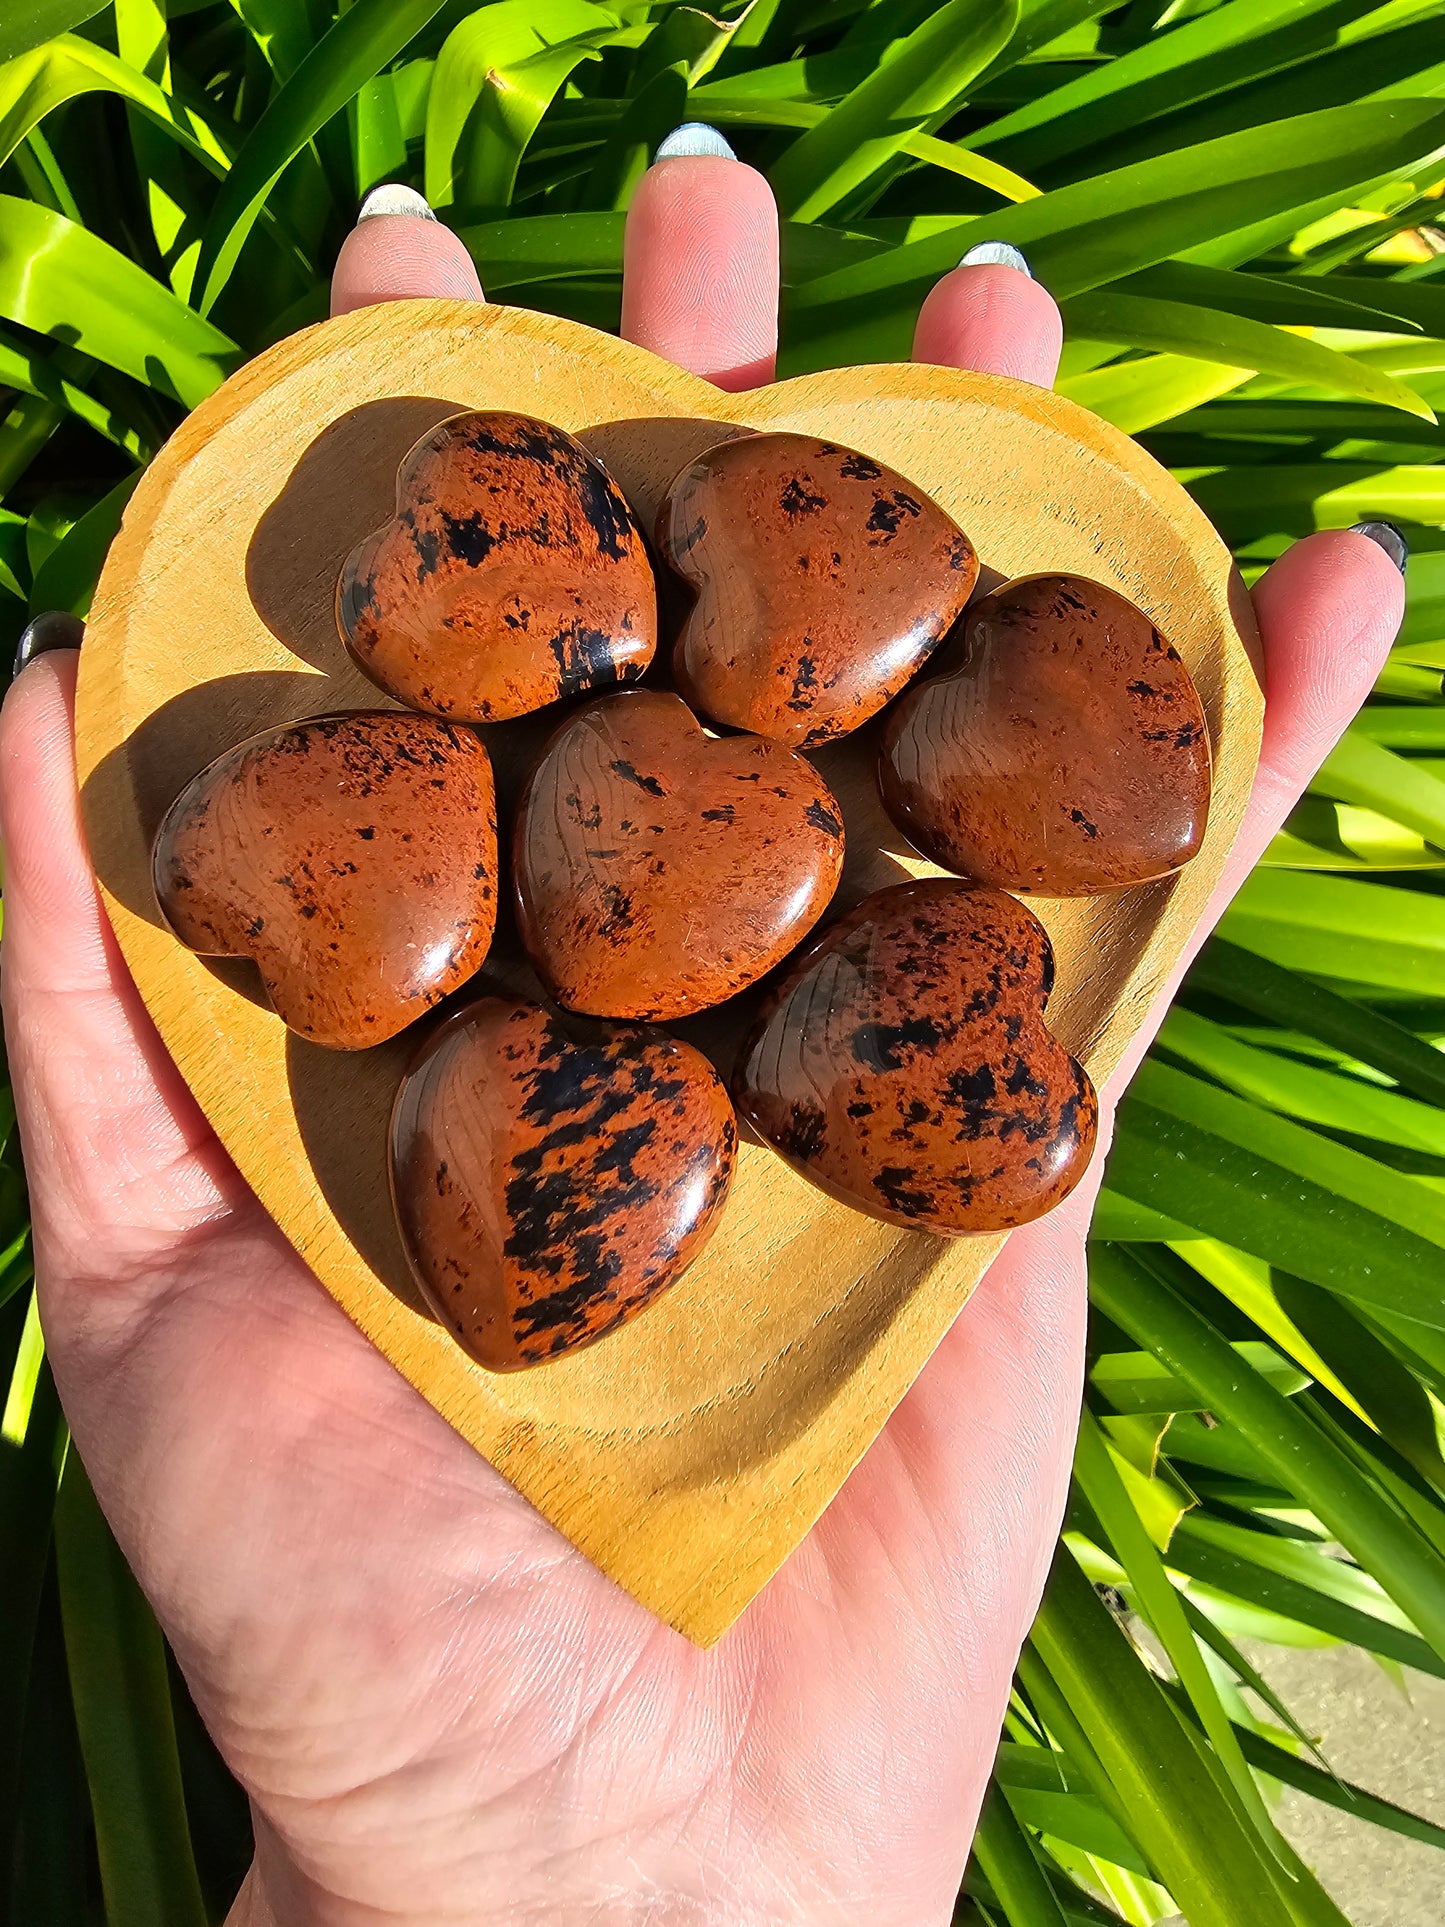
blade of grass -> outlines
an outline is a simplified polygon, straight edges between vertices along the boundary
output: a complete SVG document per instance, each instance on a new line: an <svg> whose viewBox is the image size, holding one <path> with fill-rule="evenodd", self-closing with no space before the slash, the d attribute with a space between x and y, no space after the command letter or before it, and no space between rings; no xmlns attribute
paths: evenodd
<svg viewBox="0 0 1445 1927"><path fill-rule="evenodd" d="M90 1794L109 1927L205 1927L205 1914L186 1820L162 1636L149 1608L110 1533L77 1455L70 1453L61 1483L55 1530L65 1643L80 1740Z"/></svg>
<svg viewBox="0 0 1445 1927"><path fill-rule="evenodd" d="M53 37L85 22L105 9L91 0L10 0L4 20L0 22L0 61L7 61L26 52Z"/></svg>
<svg viewBox="0 0 1445 1927"><path fill-rule="evenodd" d="M1090 1255L1091 1289L1107 1316L1194 1386L1210 1408L1237 1428L1285 1489L1294 1492L1399 1604L1436 1653L1445 1657L1445 1562L1371 1480L1289 1400L1282 1397L1260 1377L1243 1372L1229 1344L1179 1295L1170 1276L1181 1261L1155 1248L1142 1260L1115 1247L1096 1247ZM1192 1519L1186 1522L1196 1537L1207 1525Z"/></svg>
<svg viewBox="0 0 1445 1927"><path fill-rule="evenodd" d="M1436 1107L1445 1106L1445 1057L1394 1021L1254 952L1215 935L1192 964L1189 984L1211 991L1286 1028L1301 1029L1395 1079L1402 1089ZM1390 711L1367 710L1354 726L1359 731Z"/></svg>
<svg viewBox="0 0 1445 1927"><path fill-rule="evenodd" d="M783 214L802 222L822 216L881 170L899 151L907 134L930 131L935 120L958 104L975 78L1002 50L1017 23L1017 0L948 0L893 46L880 64L814 126L789 147L770 175Z"/></svg>
<svg viewBox="0 0 1445 1927"><path fill-rule="evenodd" d="M1229 1721L1162 1560L1127 1493L1092 1414L1084 1408L1075 1458L1075 1476L1129 1577L1143 1613L1168 1656L1210 1741L1247 1821L1253 1826L1269 1853L1283 1864L1282 1845L1239 1748Z"/></svg>
<svg viewBox="0 0 1445 1927"><path fill-rule="evenodd" d="M10 196L0 196L0 313L13 322L73 344L79 350L193 406L211 392L240 357L234 342L101 239L50 210Z"/></svg>
<svg viewBox="0 0 1445 1927"><path fill-rule="evenodd" d="M1024 1655L1019 1672L1032 1696L1050 1684L1054 1694L1039 1709L1052 1727L1066 1699L1069 1722L1086 1738L1085 1771L1102 1776L1095 1788L1126 1820L1158 1877L1194 1927L1296 1927L1305 1921L1343 1927L1342 1918L1311 1879L1291 1880L1244 1823L1159 1684L1138 1663L1124 1636L1067 1552L1059 1552L1029 1642L1047 1678ZM1278 1882L1288 1881L1288 1902ZM1075 1744L1061 1733L1071 1754Z"/></svg>
<svg viewBox="0 0 1445 1927"><path fill-rule="evenodd" d="M1112 290L1076 296L1063 304L1066 326L1086 338L1121 342L1139 348L1278 374L1303 384L1332 389L1434 421L1433 410L1406 384L1355 358L1265 323L1219 310L1122 294Z"/></svg>
<svg viewBox="0 0 1445 1927"><path fill-rule="evenodd" d="M221 294L270 189L295 157L336 114L341 112L360 86L393 60L438 11L444 0L356 0L307 53L290 79L267 107L241 147L217 198L204 236L195 280L202 314L208 314Z"/></svg>
<svg viewBox="0 0 1445 1927"><path fill-rule="evenodd" d="M1006 1910L1011 1927L1065 1927L1065 1916L1023 1828L1019 1824L999 1788L991 1787L983 1804L973 1844L973 1852L1000 1905Z"/></svg>

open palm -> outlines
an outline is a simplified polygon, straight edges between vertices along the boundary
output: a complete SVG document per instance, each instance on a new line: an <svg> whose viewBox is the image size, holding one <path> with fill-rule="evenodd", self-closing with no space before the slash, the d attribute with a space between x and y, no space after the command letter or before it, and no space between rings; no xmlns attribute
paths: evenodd
<svg viewBox="0 0 1445 1927"><path fill-rule="evenodd" d="M233 1918L250 1923L363 1924L581 1920L921 1922L946 1918L960 1878L1019 1643L1037 1600L1062 1508L1083 1355L1085 1196L1015 1237L824 1520L715 1651L699 1653L604 1579L438 1418L336 1309L240 1181L163 1052L104 924L80 833L69 712L75 657L52 653L19 677L0 720L0 799L7 856L4 1015L32 1191L42 1317L62 1399L96 1491L162 1621L216 1742L254 1801L258 1859ZM631 337L728 386L768 379L776 321L776 214L759 175L711 156L661 161L641 185L629 219L623 328ZM1217 915L1367 691L1401 615L1401 577L1383 549L1354 532L1313 536L1276 564L1255 593L1270 674L1264 764ZM916 353L1047 383L1058 360L1059 314L1043 290L1009 265L971 265L946 277L923 309ZM360 224L337 265L336 307L407 294L480 294L458 243L435 222L393 213Z"/></svg>

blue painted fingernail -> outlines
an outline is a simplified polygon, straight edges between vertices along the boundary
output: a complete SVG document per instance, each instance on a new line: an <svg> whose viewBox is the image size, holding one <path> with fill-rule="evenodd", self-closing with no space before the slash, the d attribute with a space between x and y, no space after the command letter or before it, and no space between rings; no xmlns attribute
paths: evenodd
<svg viewBox="0 0 1445 1927"><path fill-rule="evenodd" d="M79 647L84 633L84 625L80 618L64 611L48 611L34 618L21 634L15 653L12 676L16 676L40 655L54 650Z"/></svg>
<svg viewBox="0 0 1445 1927"><path fill-rule="evenodd" d="M1032 278L1032 272L1023 253L1011 244L999 241L987 241L976 244L961 257L960 265L1004 265Z"/></svg>
<svg viewBox="0 0 1445 1927"><path fill-rule="evenodd" d="M383 183L373 188L362 201L357 217L357 223L376 216L399 215L435 221L437 217L423 195L414 189L401 183Z"/></svg>
<svg viewBox="0 0 1445 1927"><path fill-rule="evenodd" d="M1353 532L1362 534L1383 549L1403 575L1409 553L1409 545L1401 530L1392 522L1385 520L1362 521L1353 526Z"/></svg>
<svg viewBox="0 0 1445 1927"><path fill-rule="evenodd" d="M656 149L655 160L691 156L717 157L733 160L737 158L732 146L717 129L706 123L688 122L680 125L664 138Z"/></svg>

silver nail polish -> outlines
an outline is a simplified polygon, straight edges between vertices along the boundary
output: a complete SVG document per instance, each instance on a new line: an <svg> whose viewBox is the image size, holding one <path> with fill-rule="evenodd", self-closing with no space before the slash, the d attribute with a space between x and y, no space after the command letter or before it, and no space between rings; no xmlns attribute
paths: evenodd
<svg viewBox="0 0 1445 1927"><path fill-rule="evenodd" d="M11 676L17 676L38 656L53 650L80 647L85 625L79 618L65 611L48 611L34 618L20 635L15 654Z"/></svg>
<svg viewBox="0 0 1445 1927"><path fill-rule="evenodd" d="M1011 268L1032 279L1032 272L1025 257L1021 251L1007 242L987 241L976 244L961 257L960 265L1001 265Z"/></svg>
<svg viewBox="0 0 1445 1927"><path fill-rule="evenodd" d="M717 129L706 123L686 122L675 129L656 147L655 160L692 156L718 157L733 160L737 158L732 146Z"/></svg>
<svg viewBox="0 0 1445 1927"><path fill-rule="evenodd" d="M1377 544L1390 558L1403 575L1409 552L1409 545L1401 530L1392 522L1385 520L1371 520L1355 524L1352 532L1361 534Z"/></svg>
<svg viewBox="0 0 1445 1927"><path fill-rule="evenodd" d="M372 189L362 201L357 217L357 223L373 217L398 215L435 221L437 217L424 196L414 189L401 183L383 183Z"/></svg>

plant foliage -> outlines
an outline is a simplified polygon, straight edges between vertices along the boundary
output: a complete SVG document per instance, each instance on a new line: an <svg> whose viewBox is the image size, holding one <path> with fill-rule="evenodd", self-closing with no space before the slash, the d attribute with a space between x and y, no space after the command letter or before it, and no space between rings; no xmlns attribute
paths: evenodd
<svg viewBox="0 0 1445 1927"><path fill-rule="evenodd" d="M1071 1509L1048 1593L1024 1655L959 1917L1029 1927L1187 1917L1193 1927L1338 1927L1343 1919L1270 1818L1281 1783L1409 1838L1445 1846L1445 1831L1336 1778L1242 1651L1241 1641L1350 1642L1381 1660L1445 1677L1445 998L1445 435L1433 411L1445 397L1445 5L1423 0L728 0L712 14L678 0L116 0L13 0L0 45L0 645L47 606L83 612L131 486L164 437L248 354L324 313L327 269L365 191L386 178L418 184L471 247L490 295L615 327L624 210L657 139L684 117L714 122L773 179L785 214L782 372L905 355L921 294L978 239L1016 241L1063 304L1069 332L1061 388L1142 439L1214 517L1251 579L1298 534L1383 515L1409 535L1409 617L1377 690L1200 959L1123 1109L1092 1250L1093 1350ZM222 1917L249 1854L245 1817L72 1459L35 1319L23 1181L7 1092L0 1104L0 1371L8 1388L0 1454L0 1886L18 1921L194 1923Z"/></svg>

